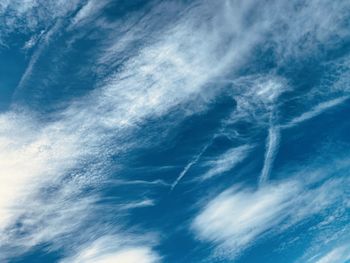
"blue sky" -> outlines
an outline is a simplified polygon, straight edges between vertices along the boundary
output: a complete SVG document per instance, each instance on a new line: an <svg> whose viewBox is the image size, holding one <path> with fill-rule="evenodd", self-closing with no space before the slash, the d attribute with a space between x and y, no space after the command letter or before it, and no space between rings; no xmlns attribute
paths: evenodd
<svg viewBox="0 0 350 263"><path fill-rule="evenodd" d="M350 2L323 0L296 1L176 0L0 0L0 262L11 263L51 262L66 263L140 263L254 262L279 263L350 263L350 157L350 59Z"/></svg>

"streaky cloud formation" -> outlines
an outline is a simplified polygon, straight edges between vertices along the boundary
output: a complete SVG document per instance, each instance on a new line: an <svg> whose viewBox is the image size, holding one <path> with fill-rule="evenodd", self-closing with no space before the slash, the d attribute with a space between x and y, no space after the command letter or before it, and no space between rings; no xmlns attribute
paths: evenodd
<svg viewBox="0 0 350 263"><path fill-rule="evenodd" d="M305 181L300 178L296 177L286 180L263 185L256 189L242 185L236 185L224 191L204 205L199 213L193 220L191 227L195 234L197 239L204 241L212 242L216 247L213 257L234 259L241 255L245 250L259 242L263 237L277 235L287 230L291 227L302 223L331 208L335 205L348 199L348 195L344 193L344 187L348 182L348 178L344 177L336 179L329 179L323 182ZM324 173L328 173L326 167Z"/></svg>
<svg viewBox="0 0 350 263"><path fill-rule="evenodd" d="M84 220L90 216L84 212L93 211L95 196L80 196L85 186L94 185L103 179L104 168L108 167L108 156L123 151L133 146L126 144L116 144L113 150L106 147L117 131L120 138L142 123L143 119L153 116L162 116L172 108L179 105L200 92L202 87L210 78L225 70L227 65L231 64L231 57L235 54L213 54L220 42L207 44L201 40L207 29L197 30L197 34L192 37L189 43L185 36L193 32L193 22L185 18L165 35L171 37L163 39L140 51L138 55L125 63L123 70L110 76L82 100L73 101L68 107L54 116L55 121L47 123L35 120L30 113L10 112L2 114L2 151L3 157L1 161L2 173L6 176L2 185L3 195L1 209L3 216L1 228L8 233L2 236L9 254L18 253L41 243L56 240L79 229L83 223L70 220L74 212L79 220ZM6 231L18 219L23 226L24 234L12 249L15 240L19 240L16 231ZM59 185L63 183L67 186L53 193L52 200L38 193L49 187ZM14 140L14 130L22 131L23 142ZM214 59L221 65L215 71L209 70ZM30 77L31 66L24 72L24 78ZM51 215L60 213L55 222L50 220ZM33 3L25 12L29 12L37 5ZM66 205L71 213L59 208ZM85 166L83 171L75 172L80 166ZM81 199L82 203L70 201L77 198ZM226 22L217 17L217 23ZM31 207L30 213L25 207ZM195 46L193 41L202 47ZM182 49L183 44L188 48ZM182 84L179 89L178 83ZM195 52L201 50L200 54ZM34 66L34 62L29 63Z"/></svg>
<svg viewBox="0 0 350 263"><path fill-rule="evenodd" d="M341 246L340 246L333 249L326 254L324 255L320 258L312 262L321 263L328 263L343 262L347 262L350 258L350 250L349 246L345 245Z"/></svg>
<svg viewBox="0 0 350 263"><path fill-rule="evenodd" d="M70 262L75 263L84 263L82 262L91 263L89 262L108 263L120 262L125 263L155 263L160 262L160 257L149 247L144 245L134 246L125 246L125 240L121 240L115 236L104 236L95 241L89 246L84 248L75 256L71 258L67 258L61 261L61 263L66 263Z"/></svg>
<svg viewBox="0 0 350 263"><path fill-rule="evenodd" d="M325 111L341 104L345 102L349 97L347 96L343 96L345 97L342 97L323 102L317 105L307 112L305 112L299 116L291 120L288 124L282 125L281 124L281 128L289 128L299 124L317 116Z"/></svg>
<svg viewBox="0 0 350 263"><path fill-rule="evenodd" d="M320 263L349 261L350 218L349 213L349 126L348 121L350 88L349 31L350 1L312 0L308 1L208 0L181 1L155 0L150 1L86 0L0 0L0 262L95 262L99 263L222 262L316 262Z"/></svg>
<svg viewBox="0 0 350 263"><path fill-rule="evenodd" d="M179 175L171 186L171 190L173 190L176 186L182 179L185 176L192 166L196 164L203 154L204 154L208 147L209 147L210 143L206 145L205 145L201 151L193 158L193 160L186 165Z"/></svg>
<svg viewBox="0 0 350 263"><path fill-rule="evenodd" d="M262 184L266 183L269 177L270 172L272 168L273 162L278 149L280 137L280 131L278 127L270 127L268 133L268 138L266 144L266 150L264 163L262 171L259 179L259 183Z"/></svg>
<svg viewBox="0 0 350 263"><path fill-rule="evenodd" d="M219 156L214 160L211 160L206 163L210 168L201 178L201 180L204 180L209 179L214 176L216 176L234 169L234 167L243 161L248 154L252 147L253 146L247 145L242 145L244 146L239 146L228 150L224 153Z"/></svg>

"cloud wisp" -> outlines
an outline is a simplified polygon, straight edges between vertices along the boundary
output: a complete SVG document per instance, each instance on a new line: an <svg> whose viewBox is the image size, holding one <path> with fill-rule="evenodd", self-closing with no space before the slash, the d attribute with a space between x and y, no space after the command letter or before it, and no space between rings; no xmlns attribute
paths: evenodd
<svg viewBox="0 0 350 263"><path fill-rule="evenodd" d="M269 129L267 142L266 143L266 149L264 163L262 171L259 179L259 183L262 184L266 183L269 178L270 173L273 165L274 160L278 150L280 138L280 131L279 127L270 127Z"/></svg>
<svg viewBox="0 0 350 263"><path fill-rule="evenodd" d="M1 158L0 162L2 179L0 211L1 215L1 236L2 257L11 257L25 252L40 244L47 243L52 244L52 248L63 247L67 244L80 243L76 234L94 215L93 211L99 198L98 194L84 194L89 186L97 187L108 175L109 159L112 155L124 152L136 145L138 140L132 136L133 132L150 118L162 117L177 106L181 111L181 105L200 96L210 96L214 93L202 94L202 90L210 79L226 71L238 53L233 49L223 55L219 48L225 40L220 38L228 32L218 32L209 25L197 28L202 10L191 9L174 27L169 28L154 44L145 47L123 64L120 70L104 79L95 90L80 99L70 102L66 108L53 114L48 121L42 121L35 113L12 110L0 115L0 140ZM228 23L214 12L212 23ZM202 109L199 102L197 107L190 108L194 112ZM214 60L218 65L215 70L211 67ZM22 229L16 228L19 223ZM131 203L132 209L136 203Z"/></svg>
<svg viewBox="0 0 350 263"><path fill-rule="evenodd" d="M350 259L350 247L347 245L343 245L333 249L327 253L316 260L310 260L307 262L322 263L345 263L349 261Z"/></svg>
<svg viewBox="0 0 350 263"><path fill-rule="evenodd" d="M263 169L260 178L260 188L233 186L204 205L191 226L197 238L215 244L217 255L226 254L234 257L265 236L276 234L275 227L286 227L301 222L330 207L341 197L341 186L349 182L345 179L329 180L313 188L298 179L293 179L272 183L268 180L278 148L281 129L293 127L347 101L347 96L325 102L283 125L271 117L278 113L283 93L292 88L284 77L273 71L239 76L241 68L253 57L257 48L272 49L274 64L285 66L291 61L310 56L324 45L333 46L349 34L344 22L344 13L350 6L346 0L340 3L312 0L307 3L282 1L271 1L263 4L256 0L238 1L191 1L190 5L163 3L156 7L150 5L147 13L130 13L125 21L102 19L96 19L111 1L88 1L0 0L0 13L2 24L0 31L1 48L11 44L6 37L12 34L21 34L28 40L22 49L33 53L18 85L18 92L29 82L45 50L56 47L52 40L58 32L70 38L64 44L85 36L97 44L88 66L82 65L82 70L98 76L87 95L64 102L64 106L47 116L14 107L0 115L0 165L1 169L0 202L0 260L8 260L46 243L49 250L61 249L68 256L63 262L133 262L154 263L162 259L154 249L156 243L145 228L134 236L120 230L124 216L129 210L154 206L158 201L144 196L143 201L131 196L109 211L118 214L118 222L109 222L108 217L98 220L97 212L100 208L100 190L112 176L111 163L113 156L125 154L143 145L148 135L138 133L142 128L175 112L181 112L180 117L173 122L179 123L185 118L202 111L224 89L230 89L229 94L236 103L236 108L227 123L231 125L244 122L252 126L251 133L269 130ZM243 138L243 145L229 150L208 163L210 167L203 179L208 179L233 169L248 156L250 149L256 142L248 135ZM185 167L171 186L172 191L206 151L208 143ZM124 179L114 181L132 185L145 184L149 190L157 185L170 186L158 178L153 181ZM219 78L232 78L229 88L211 84ZM166 14L169 6L179 11L168 21ZM89 27L98 20L101 32L91 32ZM146 232L146 240L138 237ZM73 44L65 50L68 54Z"/></svg>
<svg viewBox="0 0 350 263"><path fill-rule="evenodd" d="M331 179L323 180L324 177L318 176L311 181L306 181L300 176L293 176L292 178L264 184L257 188L241 185L235 185L224 191L210 200L206 200L191 225L191 229L198 240L212 243L215 248L212 256L215 258L225 258L234 259L238 257L247 249L259 243L262 238L267 238L273 236L277 236L283 233L292 227L300 225L332 209L338 205L342 206L348 197L343 187L348 183L348 178L344 177L340 177L336 179ZM326 168L322 173L328 173Z"/></svg>
<svg viewBox="0 0 350 263"><path fill-rule="evenodd" d="M323 102L319 104L314 107L309 111L302 113L300 116L293 118L289 123L279 126L284 129L293 127L299 124L315 117L316 117L324 112L345 102L350 97L346 96L342 97Z"/></svg>
<svg viewBox="0 0 350 263"><path fill-rule="evenodd" d="M206 163L210 168L200 179L202 180L206 180L219 175L225 172L227 172L233 169L234 169L234 167L240 163L248 156L249 152L252 148L252 146L248 145L243 145L230 149L224 153L218 156L215 160L211 160Z"/></svg>
<svg viewBox="0 0 350 263"><path fill-rule="evenodd" d="M89 245L81 248L81 249L76 255L67 258L60 261L60 263L113 263L117 262L126 263L157 263L161 262L160 256L148 245L146 245L142 238L139 238L131 236L126 237L124 236L122 241L119 236L104 236L94 241ZM150 244L149 239L147 244Z"/></svg>
<svg viewBox="0 0 350 263"><path fill-rule="evenodd" d="M210 145L210 143L206 145L205 145L201 151L194 157L192 161L187 164L176 179L171 186L171 191L174 190L174 189L177 185L183 178L191 168L192 166L196 164L201 157L205 152Z"/></svg>

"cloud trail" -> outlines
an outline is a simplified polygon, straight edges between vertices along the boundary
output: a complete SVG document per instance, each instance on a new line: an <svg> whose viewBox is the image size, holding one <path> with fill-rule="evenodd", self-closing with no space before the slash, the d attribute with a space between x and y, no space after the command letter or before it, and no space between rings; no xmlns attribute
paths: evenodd
<svg viewBox="0 0 350 263"><path fill-rule="evenodd" d="M219 47L227 40L219 38L228 32L218 32L209 25L197 28L197 22L201 20L202 10L192 9L172 27L168 28L156 42L143 48L124 63L119 71L112 74L99 83L95 89L84 97L72 101L62 110L50 115L50 121L42 121L36 113L13 110L0 115L0 158L2 181L0 188L1 200L0 204L1 222L0 222L2 257L10 258L25 252L40 244L47 243L53 248L68 249L65 244L76 245L84 241L82 227L89 229L86 225L94 216L99 198L98 194L84 195L84 190L90 186L97 188L109 175L108 171L110 156L128 151L137 145L137 138L132 137L134 131L149 119L164 116L171 110L177 107L181 110L181 105L200 96L212 96L216 92L202 93L206 83L212 78L226 71L232 64L233 59L247 51L246 42L238 40L235 46L245 47L238 53L232 48L225 54L221 53ZM227 25L228 21L211 11L209 13L213 18L215 24ZM203 109L198 102L197 107L191 107L193 113ZM93 235L99 237L99 232L104 231L103 227ZM16 227L17 223L22 225L20 232ZM213 60L218 66L213 71ZM187 116L192 113L188 111ZM35 51L40 52L40 48Z"/></svg>
<svg viewBox="0 0 350 263"><path fill-rule="evenodd" d="M342 245L344 246L340 246L333 249L326 254L324 255L320 258L312 262L319 263L345 263L349 261L350 259L350 247L346 245Z"/></svg>
<svg viewBox="0 0 350 263"><path fill-rule="evenodd" d="M242 145L244 146L240 146L230 149L221 155L219 156L214 160L207 162L210 167L209 171L206 172L201 178L201 180L206 180L223 173L231 170L238 164L244 160L247 156L252 147L249 145Z"/></svg>
<svg viewBox="0 0 350 263"><path fill-rule="evenodd" d="M160 258L147 241L127 242L123 248L115 247L104 250L119 237L119 225L104 227L97 221L95 212L98 208L99 186L109 180L111 156L122 154L140 146L146 138L134 136L149 120L160 119L173 111L185 112L186 117L199 112L221 92L221 87L207 85L217 78L237 77L232 84L232 96L238 104L229 121L231 125L243 121L255 125L252 132L269 128L264 164L260 177L260 188L231 188L212 200L195 219L193 227L197 236L233 253L238 253L283 223L299 222L330 206L339 195L338 188L349 182L328 182L306 194L307 186L296 180L273 184L267 183L279 145L280 129L291 127L316 116L324 111L345 101L345 97L322 103L283 126L269 125L269 117L278 107L280 95L289 88L284 77L271 72L239 77L238 69L253 57L257 47L272 48L275 64L285 66L291 61L307 58L319 49L336 45L350 34L344 22L350 2L343 2L311 0L295 8L301 2L273 1L266 3L250 0L242 2L226 0L222 1L194 1L187 8L175 7L177 15L167 21L166 5L155 8L139 20L132 16L124 22L110 22L106 19L100 19L98 25L108 37L96 40L97 53L92 55L93 70L89 73L98 75L99 81L88 95L66 102L65 108L54 113L44 120L40 114L16 109L0 114L0 164L2 181L0 187L0 247L4 261L28 251L41 244L47 244L52 249L74 250L77 254L69 258L67 262L99 262L104 261L157 262ZM64 20L71 23L69 29L76 33L87 34L97 15L109 1L82 1L0 0L0 16L4 18L0 31L0 43L6 46L6 36L14 32L26 35L48 32L41 36L19 84L19 88L29 81L44 49L52 47L51 36L67 25L56 22ZM229 151L215 160L205 177L211 177L231 169L244 158L246 148ZM172 191L205 152L207 145L183 170L171 186ZM137 202L124 203L124 210L154 205L153 199ZM167 185L159 179L152 182L130 180L128 184ZM85 232L90 226L88 222L96 222L96 232ZM113 239L100 237L106 232L118 233ZM250 137L246 135L244 143L251 144ZM331 193L327 201L322 192ZM93 193L87 192L88 187L96 189ZM142 42L137 49L132 44ZM107 65L109 70L104 71L102 65ZM236 158L236 150L243 154ZM80 244L87 245L77 251ZM304 212L303 206L311 209ZM122 213L116 209L111 212Z"/></svg>
<svg viewBox="0 0 350 263"><path fill-rule="evenodd" d="M299 116L294 118L288 123L280 126L282 129L289 128L293 127L303 122L318 116L319 115L326 111L343 103L350 98L348 96L344 96L342 97L323 102L319 104L314 107L309 111L303 113Z"/></svg>
<svg viewBox="0 0 350 263"><path fill-rule="evenodd" d="M171 186L171 190L172 192L177 185L183 178L191 168L194 164L196 164L201 157L205 152L210 145L212 143L207 143L198 154L194 157L192 161L187 164L177 178L173 183Z"/></svg>
<svg viewBox="0 0 350 263"><path fill-rule="evenodd" d="M117 262L124 263L157 263L161 262L161 257L149 246L147 246L142 238L132 236L124 237L124 240L122 240L117 236L110 236L106 235L96 240L89 245L81 248L77 255L61 260L60 263L113 263Z"/></svg>
<svg viewBox="0 0 350 263"><path fill-rule="evenodd" d="M264 163L262 171L259 180L259 184L261 185L266 183L269 178L273 163L278 150L280 138L280 131L279 127L275 126L269 128L268 136L266 144L266 149Z"/></svg>

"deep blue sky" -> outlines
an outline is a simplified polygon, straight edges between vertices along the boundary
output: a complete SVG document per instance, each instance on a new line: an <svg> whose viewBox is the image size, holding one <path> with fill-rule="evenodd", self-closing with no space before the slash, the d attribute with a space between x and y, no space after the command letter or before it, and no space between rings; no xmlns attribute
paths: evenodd
<svg viewBox="0 0 350 263"><path fill-rule="evenodd" d="M195 263L199 262L280 263L350 263L350 134L350 1L312 0L306 1L160 0L0 0L0 262L11 263Z"/></svg>

